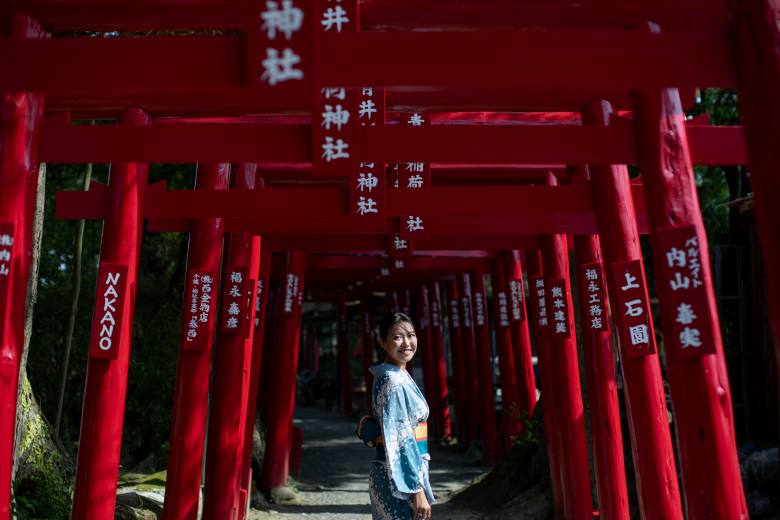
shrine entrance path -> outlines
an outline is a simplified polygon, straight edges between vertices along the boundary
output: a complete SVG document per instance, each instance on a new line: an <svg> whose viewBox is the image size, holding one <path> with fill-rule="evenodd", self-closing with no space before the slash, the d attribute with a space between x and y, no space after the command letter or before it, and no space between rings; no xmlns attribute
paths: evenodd
<svg viewBox="0 0 780 520"><path fill-rule="evenodd" d="M368 485L368 472L374 451L359 443L354 434L357 419L341 417L337 412L314 407L296 407L294 424L303 429L304 435L301 475L297 485L304 502L296 506L273 505L270 512L251 510L249 520L289 519L332 520L370 520ZM431 449L431 483L438 501L433 508L433 518L437 520L469 520L481 518L477 514L452 508L445 502L450 496L486 470L473 462L458 448L442 447L433 445Z"/></svg>

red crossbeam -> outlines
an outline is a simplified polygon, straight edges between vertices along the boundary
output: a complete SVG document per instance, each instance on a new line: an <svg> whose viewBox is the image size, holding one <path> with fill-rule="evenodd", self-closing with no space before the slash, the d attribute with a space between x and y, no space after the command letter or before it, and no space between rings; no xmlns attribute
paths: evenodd
<svg viewBox="0 0 780 520"><path fill-rule="evenodd" d="M49 120L42 127L40 153L41 161L70 163L105 162L187 163L230 162L304 162L311 160L310 127L305 125L282 125L237 123L167 124L136 128L124 125L72 126ZM636 158L633 128L629 123L606 127L563 125L434 125L422 127L396 125L366 130L363 145L363 157L390 162L422 161L446 164L561 164L634 163ZM745 164L746 158L741 127L726 127L690 125L688 131L693 163L728 165Z"/></svg>
<svg viewBox="0 0 780 520"><path fill-rule="evenodd" d="M406 0L368 0L361 3L361 26L364 30L387 29L405 29L462 27L467 20L469 27L568 26L582 26L587 25L624 27L652 19L667 29L726 20L725 3L686 1L656 4L621 1L599 2L526 2L511 0L469 0L454 2L447 0L416 0L412 5ZM247 0L201 0L189 2L183 7L181 0L19 0L0 8L0 14L6 14L12 5L27 13L52 31L145 31L181 29L243 29Z"/></svg>
<svg viewBox="0 0 780 520"><path fill-rule="evenodd" d="M399 32L346 34L322 40L320 61L323 83L339 85L478 87L490 81L511 89L570 89L572 78L578 78L578 88L602 88L608 91L645 87L730 87L734 84L728 33L724 28L655 34L638 31L593 31L557 30L443 32ZM162 36L139 38L61 38L37 41L15 42L0 39L0 90L54 93L176 93L245 87L245 45L242 36L203 36L181 37ZM304 105L309 101L279 94L266 94L261 101L271 112Z"/></svg>
<svg viewBox="0 0 780 520"><path fill-rule="evenodd" d="M145 218L158 219L237 218L276 221L299 221L311 226L317 226L311 218L324 219L342 218L346 220L347 190L342 188L302 188L255 190L167 190L163 181L150 186L145 197ZM425 193L405 193L389 190L386 195L386 215L391 216L406 216L412 213L424 216L445 218L498 216L511 217L539 217L561 215L586 215L593 212L590 190L586 184L565 186L528 186L449 188L432 188ZM57 219L102 219L109 203L105 188L99 187L87 192L58 192L57 197ZM636 199L638 204L642 199L640 191ZM635 185L634 190L641 190L641 185Z"/></svg>
<svg viewBox="0 0 780 520"><path fill-rule="evenodd" d="M445 188L431 188L426 194L387 192L387 215L405 217L411 214L424 216L427 229L433 233L454 233L490 236L510 233L520 235L550 233L593 234L597 232L589 188L585 185L555 186L534 186ZM163 182L149 187L145 200L145 217L152 220L151 230L189 232L191 219L215 217L226 218L226 231L252 231L259 234L316 233L326 234L373 233L386 235L396 230L391 222L363 221L345 216L347 192L344 188L294 188L288 189L211 191L207 190L166 190ZM61 219L102 219L109 202L103 187L97 183L90 192L61 192L57 194L56 216ZM638 221L642 230L647 228L641 185L634 185Z"/></svg>
<svg viewBox="0 0 780 520"><path fill-rule="evenodd" d="M310 99L302 99L295 103L288 102L278 107L270 107L265 97L249 89L233 87L197 92L143 92L125 93L113 91L91 92L87 98L76 92L56 94L47 97L47 110L51 112L72 111L75 117L85 119L113 118L125 107L131 105L138 106L156 117L213 116L242 115L248 113L297 113L310 111ZM416 111L533 111L580 110L589 101L595 98L608 98L616 107L630 107L628 92L579 85L575 87L522 89L486 85L478 88L386 88L387 110L411 112ZM693 105L693 90L683 91L686 108Z"/></svg>
<svg viewBox="0 0 780 520"><path fill-rule="evenodd" d="M371 256L365 255L361 256L345 255L312 255L307 258L307 270L352 270L369 269L378 270L388 266L388 260L386 256ZM405 270L447 271L456 272L461 272L475 269L486 270L490 267L491 258L432 257L428 256L414 256L405 260Z"/></svg>
<svg viewBox="0 0 780 520"><path fill-rule="evenodd" d="M330 235L304 233L298 234L269 235L263 237L271 249L277 251L342 252L385 252L387 244L387 235L338 234ZM513 234L491 235L480 235L456 233L457 234L439 234L433 235L428 239L415 241L416 254L423 254L427 251L433 251L441 249L467 251L477 250L486 251L496 251L516 249L523 250L538 249L537 237Z"/></svg>
<svg viewBox="0 0 780 520"><path fill-rule="evenodd" d="M461 32L355 33L323 38L321 51L322 83L359 87L363 85L434 85L476 87L488 82L519 88L565 87L576 77L578 86L600 87L610 90L643 87L725 87L734 85L728 34L726 28L654 34L643 31L530 30L526 31Z"/></svg>
<svg viewBox="0 0 780 520"><path fill-rule="evenodd" d="M593 234L597 232L595 217L588 212L517 217L436 217L426 218L426 228L437 234L458 232L462 234L479 235L487 237L508 234L545 234L552 233ZM269 234L276 235L319 233L328 236L339 233L360 235L368 233L387 235L398 231L393 223L378 224L366 223L346 217L318 218L314 221L292 220L226 219L225 226L226 232L250 231L257 234L265 235ZM159 232L189 232L192 226L191 221L183 219L167 220L156 220L150 220L149 230ZM637 217L641 232L646 232L646 213L639 213ZM378 249L386 248L386 237L384 242Z"/></svg>

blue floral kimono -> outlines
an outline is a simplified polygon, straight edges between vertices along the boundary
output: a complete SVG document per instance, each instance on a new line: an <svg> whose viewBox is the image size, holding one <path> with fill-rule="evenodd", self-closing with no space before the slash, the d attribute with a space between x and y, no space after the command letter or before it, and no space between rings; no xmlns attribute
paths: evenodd
<svg viewBox="0 0 780 520"><path fill-rule="evenodd" d="M377 459L373 462L369 477L370 496L373 520L413 520L412 496L422 489L431 505L435 500L429 482L429 454L420 452L415 435L415 428L428 418L429 408L422 393L407 371L394 365L383 363L370 368L374 378L372 399L374 416L380 423L384 444L377 448Z"/></svg>

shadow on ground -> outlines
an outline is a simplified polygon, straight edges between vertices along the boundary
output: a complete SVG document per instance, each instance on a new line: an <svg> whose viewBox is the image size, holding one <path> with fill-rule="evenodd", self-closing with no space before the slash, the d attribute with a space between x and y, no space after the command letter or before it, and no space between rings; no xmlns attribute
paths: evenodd
<svg viewBox="0 0 780 520"><path fill-rule="evenodd" d="M373 450L365 447L355 437L354 430L358 419L354 417L343 417L335 412L313 407L297 407L294 423L303 430L304 438L301 473L295 484L302 497L302 505L274 505L270 512L252 511L251 519L275 518L279 519L306 518L312 520L366 520L371 519L368 490L368 472L374 455ZM431 484L439 502L434 507L434 517L438 520L471 520L479 517L468 512L454 510L446 505L446 500L455 492L483 473L485 469L471 462L460 448L431 445Z"/></svg>

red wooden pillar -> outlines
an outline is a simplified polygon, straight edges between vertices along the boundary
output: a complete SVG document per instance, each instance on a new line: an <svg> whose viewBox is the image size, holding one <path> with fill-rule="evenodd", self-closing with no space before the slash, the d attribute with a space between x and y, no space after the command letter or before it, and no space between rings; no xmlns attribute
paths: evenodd
<svg viewBox="0 0 780 520"><path fill-rule="evenodd" d="M464 342L462 328L458 288L456 280L447 282L447 293L448 299L450 351L455 398L456 428L458 438L460 445L467 445L467 431L466 433L468 395L466 385L465 362L463 347Z"/></svg>
<svg viewBox="0 0 780 520"><path fill-rule="evenodd" d="M574 239L576 256L580 302L580 321L591 423L591 434L600 516L607 520L628 520L629 510L617 389L615 364L601 258L601 251L598 235L576 235ZM588 182L588 173L586 167L569 168L574 174L575 182Z"/></svg>
<svg viewBox="0 0 780 520"><path fill-rule="evenodd" d="M508 296L506 290L507 285L502 258L498 258L494 261L491 280L493 292L494 326L496 337L496 347L499 364L499 379L502 392L502 415L501 428L502 448L504 453L508 453L511 447L512 439L521 433L522 425L519 419L519 397L516 379L515 359L510 325Z"/></svg>
<svg viewBox="0 0 780 520"><path fill-rule="evenodd" d="M777 166L780 162L777 145L780 140L780 100L776 97L780 87L780 28L776 23L780 6L777 0L743 0L733 2L736 6L734 23L735 29L737 82L739 91L740 115L744 125L757 225L766 272L767 289L770 323L774 332L777 368L780 373L780 270L774 267L780 265L780 244L777 239L777 230L780 223L780 207L773 198L780 192L780 178L777 174Z"/></svg>
<svg viewBox="0 0 780 520"><path fill-rule="evenodd" d="M240 485L240 495L246 504L246 498L251 492L252 473L251 468L254 429L259 399L258 393L261 386L262 363L265 337L265 328L268 304L268 287L271 263L271 250L265 247L261 249L259 269L255 291L255 310L254 325L255 329L253 339L250 374L250 381L245 426ZM240 509L240 518L245 518L247 513L246 509Z"/></svg>
<svg viewBox="0 0 780 520"><path fill-rule="evenodd" d="M0 520L10 519L10 510L15 426L19 371L24 342L24 327L28 282L31 265L33 216L38 182L38 164L36 153L39 126L43 111L43 95L27 93L0 93L0 183L0 238L0 250L5 254L0 264ZM23 14L11 17L10 39L41 38L46 35L36 22Z"/></svg>
<svg viewBox="0 0 780 520"><path fill-rule="evenodd" d="M682 517L680 496L660 367L651 320L648 324L649 354L627 357L623 354L628 346L619 341L627 410L629 415L635 471L641 510L645 518L678 519ZM616 262L637 261L643 267L638 231L627 169L617 165L591 165L590 169L592 193L606 270L605 277L611 302L618 302L618 290L612 276ZM586 124L604 126L608 124L611 108L607 102L598 100L586 105L582 117ZM614 316L616 327L621 328L622 310Z"/></svg>
<svg viewBox="0 0 780 520"><path fill-rule="evenodd" d="M368 414L372 414L372 399L373 377L369 369L374 363L375 355L375 346L372 331L370 311L370 293L366 291L361 300L361 311L363 322L363 355L364 379L366 388L365 407Z"/></svg>
<svg viewBox="0 0 780 520"><path fill-rule="evenodd" d="M495 409L495 395L493 383L493 367L490 337L490 333L483 272L475 272L473 279L473 287L474 309L473 319L476 327L476 343L477 367L479 382L479 394L482 448L484 462L491 465L496 464L499 459L499 452L497 440Z"/></svg>
<svg viewBox="0 0 780 520"><path fill-rule="evenodd" d="M309 332L310 333L309 327L302 323L300 336L299 355L298 371L311 371L310 344Z"/></svg>
<svg viewBox="0 0 780 520"><path fill-rule="evenodd" d="M556 385L553 376L549 354L550 346L547 333L546 317L540 317L539 310L541 306L546 306L546 300L543 268L540 250L526 251L526 261L529 284L529 296L533 313L535 342L538 360L540 388L543 407L543 416L551 477L554 516L556 520L564 518L562 473L559 437L556 432L560 429L556 404Z"/></svg>
<svg viewBox="0 0 780 520"><path fill-rule="evenodd" d="M297 369L300 372L308 369L309 365L308 346L308 331L305 325L302 325L301 329L300 340L298 347L299 349L299 361Z"/></svg>
<svg viewBox="0 0 780 520"><path fill-rule="evenodd" d="M405 314L411 318L412 301L411 294L411 290L407 288L402 290L401 294L400 303L400 312ZM415 358L412 358L406 365L406 369L411 376L414 377L414 369L416 362Z"/></svg>
<svg viewBox="0 0 780 520"><path fill-rule="evenodd" d="M402 290L401 295L400 307L402 312L407 315L411 317L412 302L411 290L407 288Z"/></svg>
<svg viewBox="0 0 780 520"><path fill-rule="evenodd" d="M275 388L274 399L269 399L266 409L267 432L265 457L263 469L262 486L268 488L282 487L286 484L289 474L289 459L291 448L291 432L294 407L296 380L297 352L296 346L300 328L305 262L305 253L299 252L287 253L287 261L277 311L276 336L269 362L275 369L270 374L268 388Z"/></svg>
<svg viewBox="0 0 780 520"><path fill-rule="evenodd" d="M262 355L260 384L258 390L258 409L267 411L270 401L274 398L276 390L271 384L275 384L276 371L274 367L276 352L276 335L277 331L275 325L279 320L280 301L284 296L285 280L282 278L284 271L274 272L274 264L272 260L269 275L269 280L276 276L283 283L273 283L269 281L268 288L267 314L264 332L264 344L268 347L263 349ZM280 270L286 268L286 264L281 266L282 262L278 262Z"/></svg>
<svg viewBox="0 0 780 520"><path fill-rule="evenodd" d="M641 171L644 182L657 287L661 306L661 321L664 334L668 379L675 415L688 518L748 518L737 452L730 390L709 259L709 247L699 204L687 139L684 114L677 88L634 93L635 124Z"/></svg>
<svg viewBox="0 0 780 520"><path fill-rule="evenodd" d="M466 377L464 390L467 394L467 400L466 417L467 421L466 434L466 440L470 443L479 439L480 406L479 393L479 384L480 378L471 372L478 369L476 346L476 340L471 282L470 273L458 274L458 279L461 298L462 320L462 343L464 367L470 368L470 377Z"/></svg>
<svg viewBox="0 0 780 520"><path fill-rule="evenodd" d="M208 410L208 399L214 319L217 302L218 279L222 254L223 219L201 219L194 224L194 229L190 234L185 290L183 301L182 340L180 345L174 394L174 404L163 516L164 520L196 519L200 495L201 476ZM230 164L199 165L196 189L228 189L230 177ZM197 316L195 327L191 327L192 316ZM198 315L203 312L206 318L205 324ZM193 288L198 295L193 304ZM197 305L194 313L191 309L191 305Z"/></svg>
<svg viewBox="0 0 780 520"><path fill-rule="evenodd" d="M148 166L143 163L113 164L109 185L109 202L102 236L100 259L102 268L126 272L124 286L117 291L124 296L121 307L117 306L114 318L116 322L109 350L102 351L100 344L104 337L99 337L95 326L91 336L81 428L72 516L76 519L113 517L120 455L134 308L137 280L137 269L143 225L143 198L148 176ZM124 111L120 117L121 125L146 125L151 121L148 115L138 109L132 108ZM104 315L105 299L102 294L97 297L95 314ZM98 278L98 287L109 279Z"/></svg>
<svg viewBox="0 0 780 520"><path fill-rule="evenodd" d="M219 315L218 332L214 360L212 398L207 441L203 518L207 520L236 519L245 506L245 499L240 492L241 469L243 454L247 404L249 400L250 375L254 329L255 306L254 292L257 282L260 259L260 238L247 232L229 234L222 283L222 308ZM234 175L231 187L235 189L254 189L256 184L256 164L242 164L233 166Z"/></svg>
<svg viewBox="0 0 780 520"><path fill-rule="evenodd" d="M343 414L349 414L352 410L352 391L350 371L350 353L347 324L347 313L346 296L343 292L338 295L337 309L338 349L337 355L339 382L339 411Z"/></svg>
<svg viewBox="0 0 780 520"><path fill-rule="evenodd" d="M519 251L508 251L505 257L506 265L507 291L510 297L510 327L514 345L516 376L519 400L519 410L521 414L525 413L529 418L532 414L536 403L536 382L533 368L532 349L524 295L523 270Z"/></svg>
<svg viewBox="0 0 780 520"><path fill-rule="evenodd" d="M390 303L391 305L391 311L394 312L401 312L401 306L398 292L396 291L392 291L390 295L391 299Z"/></svg>
<svg viewBox="0 0 780 520"><path fill-rule="evenodd" d="M305 327L306 338L307 344L307 353L309 370L314 374L316 374L315 368L317 365L317 360L315 360L315 337L317 333L317 327L313 325Z"/></svg>
<svg viewBox="0 0 780 520"><path fill-rule="evenodd" d="M424 393L430 409L430 414L429 422L431 433L437 434L440 430L438 419L439 415L437 406L439 401L436 398L435 386L431 320L430 312L429 289L424 285L420 286L417 310L417 324L419 329L418 338L418 347L417 354L420 358L423 369L423 379Z"/></svg>
<svg viewBox="0 0 780 520"><path fill-rule="evenodd" d="M545 286L549 325L548 333L549 351L548 357L557 391L555 401L557 416L559 421L560 453L559 463L562 473L565 518L589 518L592 513L592 501L583 405L581 395L576 338L574 326L567 244L565 235L547 235L540 238L541 242L545 280ZM549 182L554 185L558 183L551 174Z"/></svg>
<svg viewBox="0 0 780 520"><path fill-rule="evenodd" d="M444 340L441 319L441 308L440 287L438 282L433 282L429 297L431 304L432 355L433 359L433 378L434 398L437 416L436 423L440 428L436 433L443 439L452 437L450 414L449 410L446 365L444 354Z"/></svg>
<svg viewBox="0 0 780 520"><path fill-rule="evenodd" d="M318 330L317 327L312 327L311 349L312 365L315 374L320 371L320 339L317 334Z"/></svg>

